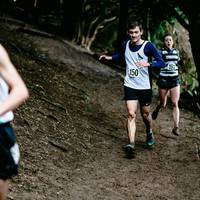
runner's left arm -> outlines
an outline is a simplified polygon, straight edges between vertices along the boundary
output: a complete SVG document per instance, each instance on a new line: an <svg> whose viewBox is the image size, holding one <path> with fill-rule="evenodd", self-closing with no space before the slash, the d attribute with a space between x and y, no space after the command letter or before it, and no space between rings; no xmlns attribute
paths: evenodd
<svg viewBox="0 0 200 200"><path fill-rule="evenodd" d="M166 65L160 53L153 43L150 42L149 41L145 47L144 52L148 57L153 57L153 59L151 65L153 67L158 68L162 68L166 66Z"/></svg>

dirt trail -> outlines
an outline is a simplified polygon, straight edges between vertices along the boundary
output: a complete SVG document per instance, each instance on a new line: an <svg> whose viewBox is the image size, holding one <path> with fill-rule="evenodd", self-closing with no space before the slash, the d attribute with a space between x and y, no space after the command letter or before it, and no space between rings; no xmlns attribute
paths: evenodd
<svg viewBox="0 0 200 200"><path fill-rule="evenodd" d="M100 63L89 55L67 44L55 39L30 35L26 33L19 32L16 25L6 24L1 25L0 37L12 56L13 61L24 78L31 93L31 98L16 111L16 116L13 122L21 149L21 163L19 175L12 180L9 199L32 200L113 200L192 200L200 200L200 192L199 188L200 182L200 161L196 152L196 147L200 142L199 130L200 126L200 120L189 111L181 109L181 137L176 137L171 134L172 122L170 105L162 112L154 123L156 145L153 150L145 149L145 131L143 123L138 110L136 148L136 156L130 160L126 158L122 147L127 141L125 125L126 121L126 112L123 100L122 74ZM156 95L152 107L153 109L157 100Z"/></svg>

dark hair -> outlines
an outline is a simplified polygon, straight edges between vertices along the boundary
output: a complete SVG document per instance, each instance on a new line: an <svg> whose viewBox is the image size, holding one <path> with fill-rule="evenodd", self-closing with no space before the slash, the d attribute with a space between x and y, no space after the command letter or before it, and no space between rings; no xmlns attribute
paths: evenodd
<svg viewBox="0 0 200 200"><path fill-rule="evenodd" d="M173 35L170 33L166 33L163 37L163 42L167 36L171 36L173 39Z"/></svg>
<svg viewBox="0 0 200 200"><path fill-rule="evenodd" d="M128 30L131 29L136 29L134 28L139 27L140 31L144 30L143 29L142 24L138 21L131 21L133 22L129 22L128 25Z"/></svg>

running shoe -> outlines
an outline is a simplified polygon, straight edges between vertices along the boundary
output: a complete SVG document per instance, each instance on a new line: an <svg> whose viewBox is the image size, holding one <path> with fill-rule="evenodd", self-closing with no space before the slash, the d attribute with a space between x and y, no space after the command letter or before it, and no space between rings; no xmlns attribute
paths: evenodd
<svg viewBox="0 0 200 200"><path fill-rule="evenodd" d="M134 152L135 147L134 143L130 143L128 144L124 147L126 152L129 153L129 154Z"/></svg>
<svg viewBox="0 0 200 200"><path fill-rule="evenodd" d="M159 111L155 109L152 114L152 119L155 120L157 118Z"/></svg>
<svg viewBox="0 0 200 200"><path fill-rule="evenodd" d="M153 138L153 133L149 132L151 133L147 133L146 143L147 147L152 147L155 143L154 136Z"/></svg>
<svg viewBox="0 0 200 200"><path fill-rule="evenodd" d="M178 127L174 127L172 130L172 133L177 136L181 135L180 134L179 129Z"/></svg>

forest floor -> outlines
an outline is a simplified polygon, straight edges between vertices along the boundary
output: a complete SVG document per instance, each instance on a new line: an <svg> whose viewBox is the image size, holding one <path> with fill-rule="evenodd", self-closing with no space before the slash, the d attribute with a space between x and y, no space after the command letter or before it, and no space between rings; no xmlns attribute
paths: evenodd
<svg viewBox="0 0 200 200"><path fill-rule="evenodd" d="M138 109L136 144L135 156L131 158L126 157L123 147L127 142L126 123L126 111L123 100L123 73L107 66L71 43L46 34L37 34L27 30L31 27L20 22L14 22L0 19L0 41L7 49L14 64L26 83L30 93L30 98L15 111L15 118L13 122L21 152L21 158L19 174L11 180L8 199L19 200L122 200L200 200L200 161L197 149L200 143L200 119L188 110L181 108L180 129L181 134L178 138L170 133L173 126L171 105L169 101L167 108L160 113L157 120L153 122L154 131L156 143L155 147L151 150L145 148L145 129ZM155 108L158 98L155 91L151 108Z"/></svg>

